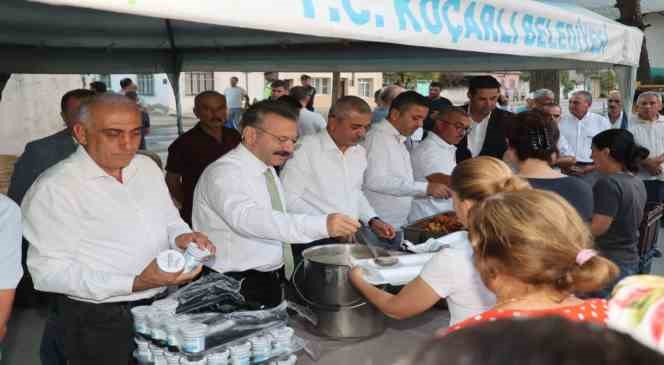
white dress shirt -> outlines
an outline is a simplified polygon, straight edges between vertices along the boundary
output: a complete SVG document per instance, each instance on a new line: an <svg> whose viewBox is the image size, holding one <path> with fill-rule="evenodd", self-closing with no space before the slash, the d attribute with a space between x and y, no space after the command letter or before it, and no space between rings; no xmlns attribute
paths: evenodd
<svg viewBox="0 0 664 365"><path fill-rule="evenodd" d="M310 111L303 107L300 111L297 123L298 129L298 133L299 137L315 134L326 128L326 122L324 118L318 113Z"/></svg>
<svg viewBox="0 0 664 365"><path fill-rule="evenodd" d="M644 121L637 116L632 120L630 121L628 130L633 133L636 143L646 148L650 151L649 158L653 158L664 154L664 117L660 116L657 121ZM648 171L643 168L641 168L638 174L639 177L644 180L657 180L664 181L664 173L656 176L651 175Z"/></svg>
<svg viewBox="0 0 664 365"><path fill-rule="evenodd" d="M362 192L362 188L367 162L366 151L361 145L349 147L343 154L326 130L319 133L305 137L296 148L293 158L287 162L284 168L281 172L281 176L285 190L286 200L290 212L311 215L329 214L339 212L368 223L370 219L376 217L376 213Z"/></svg>
<svg viewBox="0 0 664 365"><path fill-rule="evenodd" d="M10 289L11 290L15 289L23 275L23 271L21 263L22 245L21 211L14 201L5 195L0 194L0 290Z"/></svg>
<svg viewBox="0 0 664 365"><path fill-rule="evenodd" d="M233 87L232 86L224 89L224 97L225 95L227 105L229 109L235 109L242 108L242 104L243 96L247 94L243 88L237 86Z"/></svg>
<svg viewBox="0 0 664 365"><path fill-rule="evenodd" d="M266 165L242 144L240 145L208 166L203 173L197 184L194 195L193 212L193 225L196 229L206 233L217 249L216 256L207 265L219 272L236 272L249 270L270 271L277 269L283 265L283 242L296 243L306 243L328 237L326 215L313 216L284 213L273 209L264 174L268 170L274 174L283 208L287 211L282 185L273 168Z"/></svg>
<svg viewBox="0 0 664 365"><path fill-rule="evenodd" d="M560 123L560 134L566 139L570 146L572 151L572 156L576 157L577 162L592 163L591 152L592 138L601 132L611 128L611 125L607 118L591 112L587 112L585 116L580 120L572 114L566 114L562 119Z"/></svg>
<svg viewBox="0 0 664 365"><path fill-rule="evenodd" d="M467 137L468 143L468 148L471 153L472 157L477 157L480 153L483 147L486 137L487 130L489 121L492 113L489 113L486 117L479 122L473 120L471 123L471 127Z"/></svg>
<svg viewBox="0 0 664 365"><path fill-rule="evenodd" d="M421 182L427 182L427 176L438 173L450 176L456 165L456 147L446 142L434 133L429 133L426 139L412 151L411 158L415 180ZM411 212L408 217L408 222L411 223L417 220L443 212L453 210L452 199L438 199L428 196L415 198L412 204Z"/></svg>
<svg viewBox="0 0 664 365"><path fill-rule="evenodd" d="M559 137L558 144L559 155L562 156L572 156L574 155L574 151L565 137L561 134Z"/></svg>
<svg viewBox="0 0 664 365"><path fill-rule="evenodd" d="M382 220L398 228L406 224L412 201L414 196L425 196L428 184L424 182L418 182L414 179L410 155L404 143L406 140L390 122L384 120L372 126L366 137L364 144L367 154L368 163L364 181L364 192L370 204L376 211Z"/></svg>
<svg viewBox="0 0 664 365"><path fill-rule="evenodd" d="M622 110L619 116L616 120L615 122L611 122L611 121L608 115L606 116L609 121L609 122L611 125L611 129L620 129L621 127L623 116L624 112Z"/></svg>
<svg viewBox="0 0 664 365"><path fill-rule="evenodd" d="M106 302L133 301L153 296L164 288L158 288L132 293L134 278L162 251L175 247L175 237L191 231L181 218L171 199L161 171L150 158L137 154L127 167L122 170L123 179L122 183L102 170L91 158L83 147L79 146L74 154L44 172L29 190L22 204L24 219L24 235L30 243L27 262L37 290L64 294L73 299L95 303Z"/></svg>

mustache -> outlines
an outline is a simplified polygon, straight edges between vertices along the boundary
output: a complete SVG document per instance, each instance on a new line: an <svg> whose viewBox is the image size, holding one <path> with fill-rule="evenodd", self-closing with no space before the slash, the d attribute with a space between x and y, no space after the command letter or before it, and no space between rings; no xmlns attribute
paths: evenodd
<svg viewBox="0 0 664 365"><path fill-rule="evenodd" d="M291 156L291 153L286 151L278 151L273 154L276 155L283 157L287 157L286 158Z"/></svg>

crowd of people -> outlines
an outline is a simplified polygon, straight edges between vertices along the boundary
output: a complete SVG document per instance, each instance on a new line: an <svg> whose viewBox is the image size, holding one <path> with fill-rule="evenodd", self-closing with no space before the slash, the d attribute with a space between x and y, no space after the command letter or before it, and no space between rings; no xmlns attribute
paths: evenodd
<svg viewBox="0 0 664 365"><path fill-rule="evenodd" d="M326 119L313 110L315 92L306 74L295 88L280 80L272 80L270 97L242 109L247 96L235 77L224 93L205 91L195 97L194 113L199 123L171 143L164 172L151 160L137 152L144 147L147 114L137 103L135 83L123 80L123 93L108 93L95 83L92 90L73 90L62 96L62 118L66 127L52 136L29 143L16 165L8 197L0 197L0 217L4 246L0 298L0 342L4 335L15 287L23 274L21 244L27 267L24 283L50 295L49 316L42 339L41 354L43 364L128 364L133 344L130 308L152 302L167 286L180 285L216 271L243 281L241 293L248 301L267 307L277 306L288 296L287 283L305 248L328 243L345 243L363 226L387 241L409 224L441 212L454 211L464 227L452 244L434 254L417 278L393 295L366 282L361 268L353 268L348 279L378 309L397 320L418 315L446 298L451 323L438 334L457 342L481 324L513 318L554 316L604 326L607 320L607 299L620 279L639 273L638 230L648 201L662 203L664 192L664 120L659 114L662 101L656 93L640 93L633 119L621 108L620 93L611 92L607 118L591 112L592 95L580 90L571 96L569 114L563 114L550 89L535 92L531 109L515 115L498 107L502 86L493 76L475 76L469 81L468 102L460 107L441 96L442 84L432 82L428 97L393 84L376 93L376 109L358 96L345 96L335 101ZM213 254L207 265L187 274L161 272L154 258L165 249L185 249L192 242ZM485 333L529 330L516 324L497 324L477 333L478 347ZM583 333L587 325L551 322L563 331Z"/></svg>

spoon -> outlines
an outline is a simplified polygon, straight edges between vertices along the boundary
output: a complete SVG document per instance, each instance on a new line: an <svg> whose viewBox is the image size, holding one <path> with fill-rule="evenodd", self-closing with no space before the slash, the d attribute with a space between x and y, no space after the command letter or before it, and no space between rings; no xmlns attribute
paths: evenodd
<svg viewBox="0 0 664 365"><path fill-rule="evenodd" d="M374 259L374 262L379 266L387 267L396 265L399 262L398 257L392 256L378 256L373 246L369 244L367 244L367 246Z"/></svg>

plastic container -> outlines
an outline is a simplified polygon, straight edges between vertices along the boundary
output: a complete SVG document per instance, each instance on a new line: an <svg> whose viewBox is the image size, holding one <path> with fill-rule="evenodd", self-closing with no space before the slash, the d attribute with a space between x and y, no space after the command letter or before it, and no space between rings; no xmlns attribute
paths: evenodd
<svg viewBox="0 0 664 365"><path fill-rule="evenodd" d="M202 358L197 360L193 360L185 358L182 358L180 364L183 365L207 365L207 358L205 357Z"/></svg>
<svg viewBox="0 0 664 365"><path fill-rule="evenodd" d="M207 355L207 365L228 365L230 361L229 357L230 353L229 350L224 350L224 351L212 353Z"/></svg>
<svg viewBox="0 0 664 365"><path fill-rule="evenodd" d="M254 362L261 362L267 360L270 356L272 352L271 339L265 336L258 336L250 339L252 354L252 358Z"/></svg>
<svg viewBox="0 0 664 365"><path fill-rule="evenodd" d="M269 332L273 339L272 344L274 353L278 353L283 352L290 351L291 347L291 344L294 332L293 328L287 327L277 328Z"/></svg>
<svg viewBox="0 0 664 365"><path fill-rule="evenodd" d="M170 273L174 273L179 272L183 270L185 266L185 259L184 255L179 252L175 250L167 250L161 252L157 257L157 264L160 270L164 272Z"/></svg>
<svg viewBox="0 0 664 365"><path fill-rule="evenodd" d="M189 353L199 353L205 350L205 340L207 333L208 326L204 324L196 323L191 324L187 325L180 328L180 332L182 335L182 342L181 347L182 351Z"/></svg>
<svg viewBox="0 0 664 365"><path fill-rule="evenodd" d="M180 348L181 347L181 343L180 328L190 324L188 316L177 316L169 319L169 320L165 325L166 334L167 338L166 343L167 341L168 346Z"/></svg>
<svg viewBox="0 0 664 365"><path fill-rule="evenodd" d="M230 347L231 364L235 365L249 365L251 362L251 342L246 342L241 344Z"/></svg>
<svg viewBox="0 0 664 365"><path fill-rule="evenodd" d="M160 312L153 312L148 316L150 325L150 335L153 341L161 342L166 344L167 339L166 330L164 324L168 322L172 316L168 314Z"/></svg>
<svg viewBox="0 0 664 365"><path fill-rule="evenodd" d="M207 250L200 249L195 243L190 243L187 248L184 254L185 263L184 266L184 272L190 272L194 270L201 265L204 260L212 254Z"/></svg>
<svg viewBox="0 0 664 365"><path fill-rule="evenodd" d="M181 363L181 356L178 354L177 353L165 352L165 355L164 353L167 363L167 365L180 365Z"/></svg>
<svg viewBox="0 0 664 365"><path fill-rule="evenodd" d="M134 328L135 332L148 335L150 334L149 329L148 319L148 315L151 311L151 308L148 306L139 306L131 308L131 312L133 317L134 324Z"/></svg>
<svg viewBox="0 0 664 365"><path fill-rule="evenodd" d="M167 298L161 300L155 301L152 305L153 310L166 313L173 315L175 315L177 309L179 305L178 301L174 299Z"/></svg>

